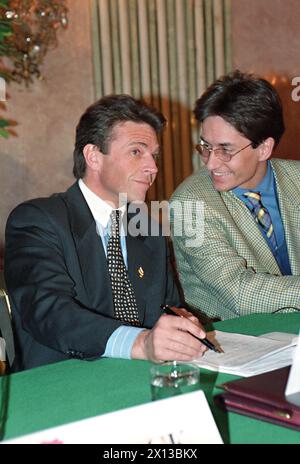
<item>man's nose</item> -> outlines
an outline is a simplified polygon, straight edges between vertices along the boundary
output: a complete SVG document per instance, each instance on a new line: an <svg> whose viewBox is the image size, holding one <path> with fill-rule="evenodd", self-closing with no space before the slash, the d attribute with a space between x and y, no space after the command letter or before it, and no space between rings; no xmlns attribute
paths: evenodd
<svg viewBox="0 0 300 464"><path fill-rule="evenodd" d="M208 160L205 163L207 167L210 171L215 169L219 167L221 165L221 161L215 154L215 152L213 148L210 152Z"/></svg>
<svg viewBox="0 0 300 464"><path fill-rule="evenodd" d="M158 167L154 158L151 154L147 154L144 158L144 167L143 165L144 172L151 174L157 174L158 170Z"/></svg>

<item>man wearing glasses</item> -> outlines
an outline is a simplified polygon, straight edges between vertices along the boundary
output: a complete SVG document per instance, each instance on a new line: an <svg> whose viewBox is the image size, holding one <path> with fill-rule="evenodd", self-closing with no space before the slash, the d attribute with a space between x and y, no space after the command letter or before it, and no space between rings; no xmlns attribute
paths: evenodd
<svg viewBox="0 0 300 464"><path fill-rule="evenodd" d="M282 311L296 311L300 309L300 162L277 159L270 160L274 148L279 142L284 130L281 101L275 89L266 80L236 71L213 83L196 102L195 115L201 126L201 136L197 146L203 165L201 169L183 182L172 196L171 205L179 202L191 209L193 203L203 201L204 230L202 243L195 246L186 246L185 234L175 234L177 217L176 208L171 208L171 219L175 252L179 274L187 304L210 318L227 319L258 312L272 313ZM189 236L189 225L183 224L182 230Z"/></svg>

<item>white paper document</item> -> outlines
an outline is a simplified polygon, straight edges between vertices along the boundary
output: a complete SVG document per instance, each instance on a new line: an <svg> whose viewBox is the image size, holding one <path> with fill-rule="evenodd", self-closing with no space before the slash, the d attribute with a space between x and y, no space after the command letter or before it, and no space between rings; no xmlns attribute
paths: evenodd
<svg viewBox="0 0 300 464"><path fill-rule="evenodd" d="M228 333L219 331L215 331L207 334L207 338L223 349L224 353L218 353L208 350L202 358L194 361L195 364L206 369L247 377L281 368L292 364L293 356L298 337L293 334L274 332L257 337L234 333Z"/></svg>
<svg viewBox="0 0 300 464"><path fill-rule="evenodd" d="M203 391L193 392L133 407L56 427L14 439L2 442L2 444L111 444L223 444L223 442ZM102 457L116 458L116 454ZM176 456L169 455L166 457L171 458ZM148 455L148 459L155 456Z"/></svg>
<svg viewBox="0 0 300 464"><path fill-rule="evenodd" d="M300 343L298 339L298 344L294 352L292 365L291 367L285 392L285 396L288 401L300 407Z"/></svg>

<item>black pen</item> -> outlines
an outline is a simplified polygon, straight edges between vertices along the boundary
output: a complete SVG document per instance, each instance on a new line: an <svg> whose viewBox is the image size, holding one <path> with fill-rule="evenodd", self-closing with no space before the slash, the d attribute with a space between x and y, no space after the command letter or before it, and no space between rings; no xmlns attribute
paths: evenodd
<svg viewBox="0 0 300 464"><path fill-rule="evenodd" d="M160 307L166 314L179 316L180 317L188 317L185 312L188 310L181 311L185 308L177 308L175 307L173 308L166 304L162 304ZM206 338L202 339L189 332L191 335L202 343L208 348L218 353L223 352L212 343Z"/></svg>

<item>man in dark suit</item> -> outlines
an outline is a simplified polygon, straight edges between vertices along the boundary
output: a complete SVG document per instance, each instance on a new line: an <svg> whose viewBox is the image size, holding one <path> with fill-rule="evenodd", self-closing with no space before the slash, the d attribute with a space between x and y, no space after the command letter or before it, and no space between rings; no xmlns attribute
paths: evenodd
<svg viewBox="0 0 300 464"><path fill-rule="evenodd" d="M162 314L160 304L179 305L178 294L168 267L168 255L166 241L162 234L151 236L151 225L142 214L136 222L137 213L132 206L142 206L148 189L155 179L157 172L156 160L159 155L159 136L165 125L164 116L128 95L105 96L85 111L77 125L73 172L78 181L65 192L23 203L12 212L7 222L5 260L5 278L12 305L17 347L15 370L25 369L70 358L93 360L102 356L143 359L155 361L173 359L187 361L201 355L205 347L190 334L203 338L205 333L195 317L183 318ZM117 223L121 230L116 236L121 252L115 257L111 238L115 236Z"/></svg>

